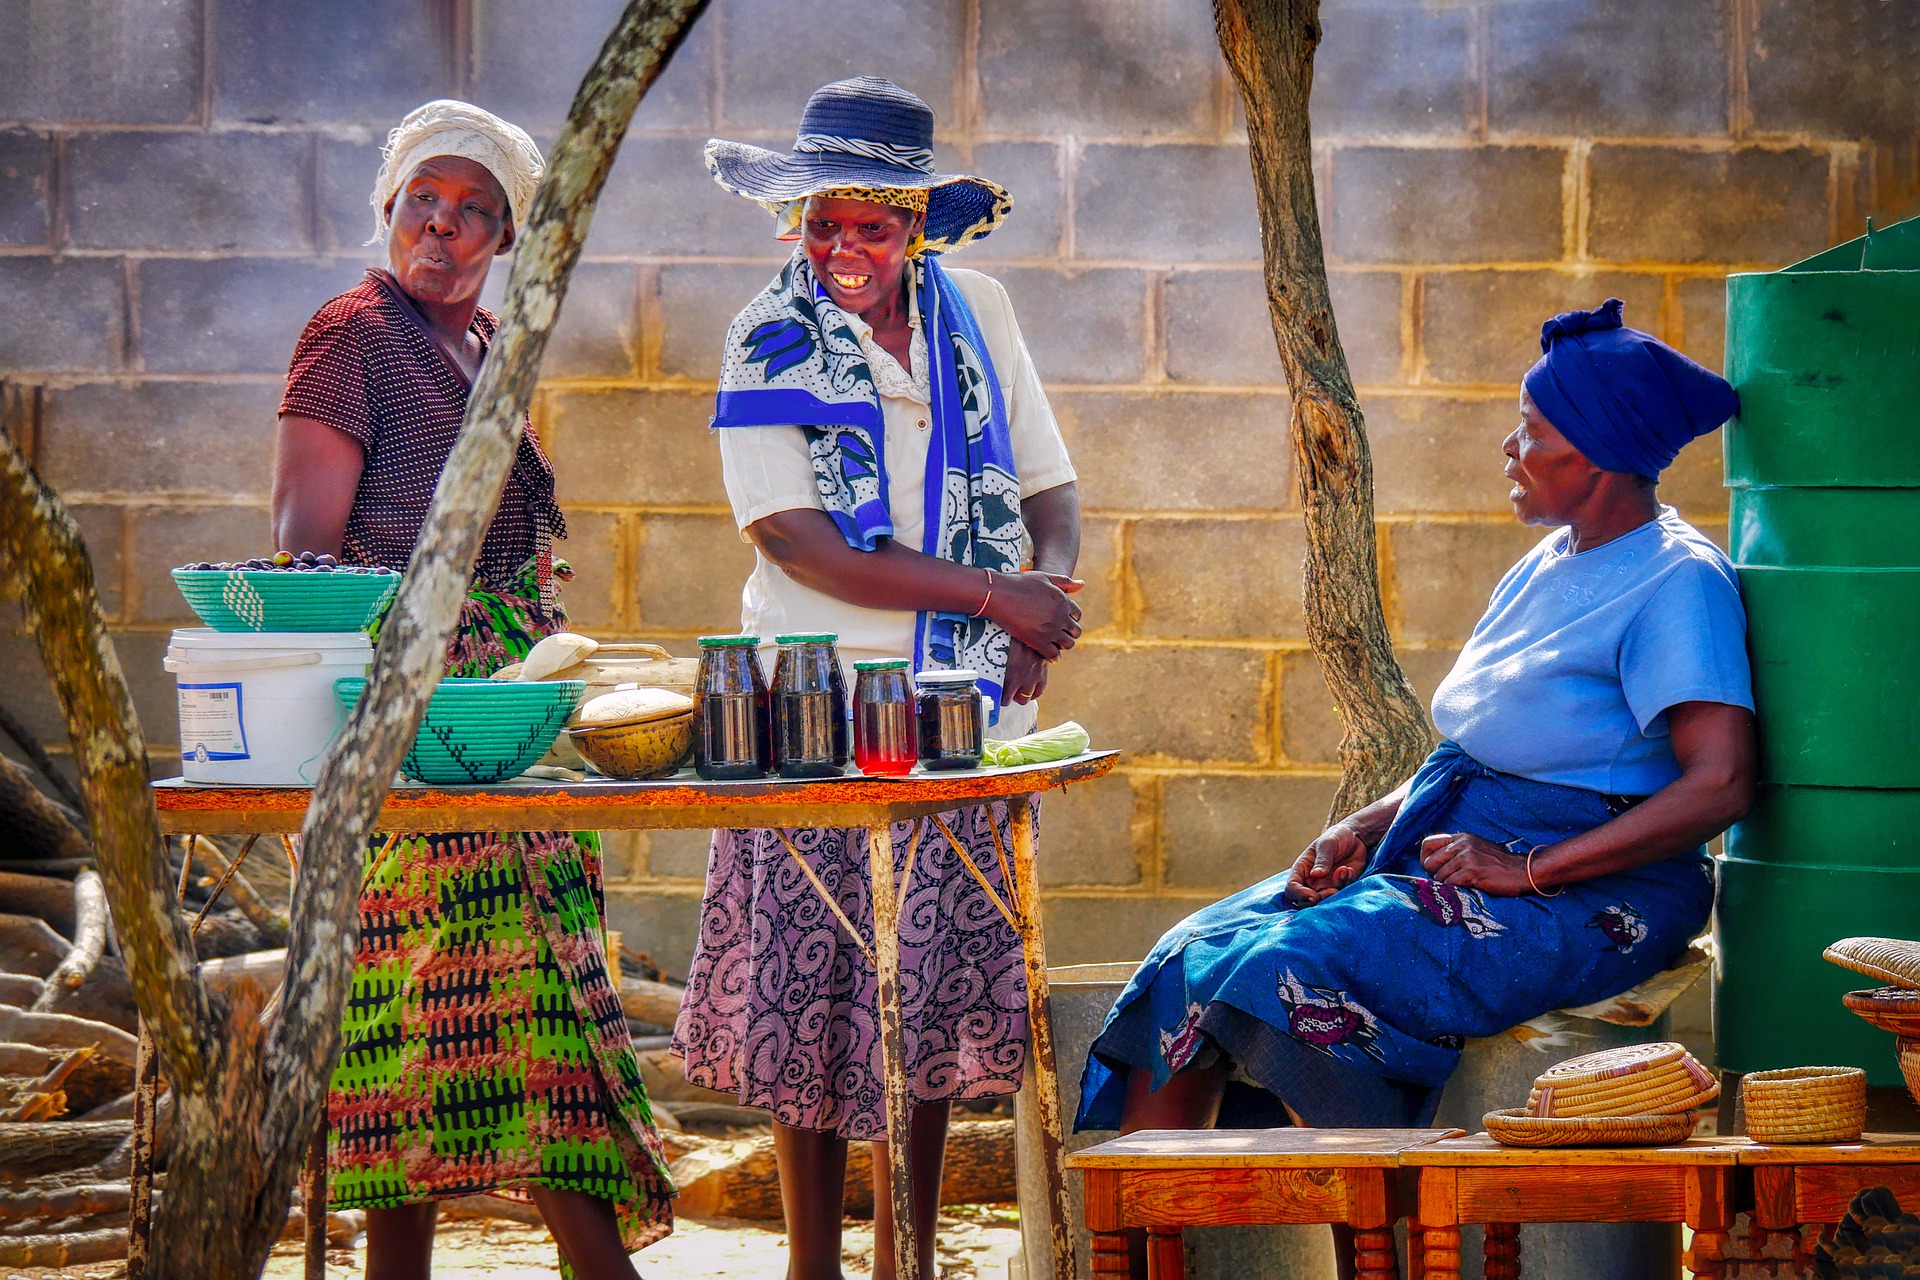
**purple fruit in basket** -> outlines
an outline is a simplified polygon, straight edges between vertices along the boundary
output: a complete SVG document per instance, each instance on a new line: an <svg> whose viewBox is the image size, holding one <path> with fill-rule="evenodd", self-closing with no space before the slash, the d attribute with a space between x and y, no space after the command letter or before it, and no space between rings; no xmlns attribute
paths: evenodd
<svg viewBox="0 0 1920 1280"><path fill-rule="evenodd" d="M336 571L334 566L326 564L317 564L312 566L313 572L324 573L331 573Z"/></svg>
<svg viewBox="0 0 1920 1280"><path fill-rule="evenodd" d="M295 558L301 563L306 564L312 564L316 562L316 555L311 551L302 550Z"/></svg>
<svg viewBox="0 0 1920 1280"><path fill-rule="evenodd" d="M337 558L330 554L322 553L315 558L315 563L323 567L332 568L338 565Z"/></svg>

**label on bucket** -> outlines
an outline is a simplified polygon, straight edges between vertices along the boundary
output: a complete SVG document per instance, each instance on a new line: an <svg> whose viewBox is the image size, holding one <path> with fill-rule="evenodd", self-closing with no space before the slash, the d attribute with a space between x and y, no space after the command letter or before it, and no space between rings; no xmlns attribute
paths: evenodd
<svg viewBox="0 0 1920 1280"><path fill-rule="evenodd" d="M200 762L249 759L242 716L241 685L237 683L179 684L178 702L182 754Z"/></svg>

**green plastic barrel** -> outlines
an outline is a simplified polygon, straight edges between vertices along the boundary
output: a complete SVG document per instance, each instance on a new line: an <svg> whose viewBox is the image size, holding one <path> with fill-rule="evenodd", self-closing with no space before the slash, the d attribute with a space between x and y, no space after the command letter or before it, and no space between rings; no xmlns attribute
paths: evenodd
<svg viewBox="0 0 1920 1280"><path fill-rule="evenodd" d="M1779 272L1734 275L1727 283L1727 362L1742 405L1725 441L1731 548L1746 603L1760 733L1760 783L1754 809L1727 837L1717 908L1716 1031L1721 1068L1741 1073L1808 1064L1858 1065L1879 1085L1899 1085L1891 1037L1844 1010L1840 996L1869 982L1822 960L1821 950L1838 938L1860 934L1920 938L1920 219L1862 237Z"/></svg>

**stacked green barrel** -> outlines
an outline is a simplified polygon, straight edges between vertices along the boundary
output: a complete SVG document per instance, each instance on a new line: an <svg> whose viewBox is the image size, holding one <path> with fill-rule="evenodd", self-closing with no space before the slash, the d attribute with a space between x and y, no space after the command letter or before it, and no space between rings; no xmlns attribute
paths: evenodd
<svg viewBox="0 0 1920 1280"><path fill-rule="evenodd" d="M1820 958L1826 944L1854 934L1920 938L1920 218L1869 235L1777 272L1734 275L1728 280L1727 363L1742 409L1725 434L1726 469L1731 495L1730 545L1746 604L1760 732L1760 786L1753 810L1727 836L1715 925L1719 951L1714 1009L1720 1066L1739 1073L1806 1064L1858 1065L1879 1085L1900 1085L1890 1037L1846 1011L1839 997L1863 981Z"/></svg>

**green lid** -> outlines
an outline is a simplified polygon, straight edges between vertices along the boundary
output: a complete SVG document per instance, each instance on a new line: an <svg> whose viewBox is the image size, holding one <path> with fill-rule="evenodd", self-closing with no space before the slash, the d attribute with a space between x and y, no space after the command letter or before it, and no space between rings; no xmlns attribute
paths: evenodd
<svg viewBox="0 0 1920 1280"><path fill-rule="evenodd" d="M701 647L708 648L758 647L759 639L757 635L738 634L732 635L701 636L698 641Z"/></svg>
<svg viewBox="0 0 1920 1280"><path fill-rule="evenodd" d="M837 634L828 632L814 632L812 633L789 633L776 635L775 644L782 645L817 643L837 644Z"/></svg>
<svg viewBox="0 0 1920 1280"><path fill-rule="evenodd" d="M908 659L902 658L889 658L887 659L859 660L854 663L855 672L907 670L910 664Z"/></svg>

